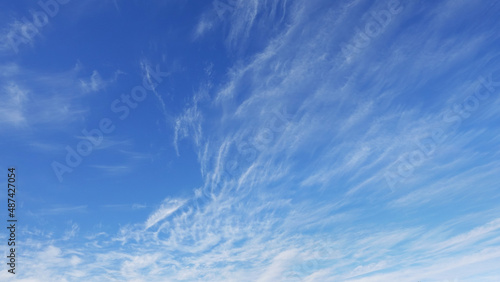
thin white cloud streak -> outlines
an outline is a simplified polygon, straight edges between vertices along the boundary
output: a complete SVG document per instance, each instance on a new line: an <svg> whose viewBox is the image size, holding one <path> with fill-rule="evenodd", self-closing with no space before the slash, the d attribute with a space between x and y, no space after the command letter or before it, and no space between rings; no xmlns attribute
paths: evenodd
<svg viewBox="0 0 500 282"><path fill-rule="evenodd" d="M25 125L26 121L25 104L28 99L28 91L19 87L17 84L13 83L12 84L4 86L0 94L0 99L4 102L0 106L0 124L18 126Z"/></svg>
<svg viewBox="0 0 500 282"><path fill-rule="evenodd" d="M73 212L81 213L83 212L87 212L87 205L79 205L79 206L59 207L41 209L36 212L36 215L54 215Z"/></svg>
<svg viewBox="0 0 500 282"><path fill-rule="evenodd" d="M118 165L90 165L89 167L97 169L107 173L113 174L126 173L131 171L132 170L132 166L130 165L125 165L122 164Z"/></svg>
<svg viewBox="0 0 500 282"><path fill-rule="evenodd" d="M203 118L201 111L199 111L198 106L198 102L195 98L192 107L185 109L183 114L175 119L173 145L178 157L180 155L178 142L188 137L193 137L194 144L200 147L203 136L202 126Z"/></svg>
<svg viewBox="0 0 500 282"><path fill-rule="evenodd" d="M162 96L158 93L157 88L158 85L153 80L151 76L150 69L151 71L152 67L147 61L143 60L141 63L141 67L143 74L143 80L147 81L148 85L152 86L152 91L155 95L156 99L157 98L161 108L162 113L164 117L164 121L168 124L169 118L168 112L167 112L165 103L163 100Z"/></svg>
<svg viewBox="0 0 500 282"><path fill-rule="evenodd" d="M162 204L160 208L150 215L145 224L145 229L148 229L155 225L159 222L163 220L175 212L180 208L186 203L186 200L170 199L165 199Z"/></svg>

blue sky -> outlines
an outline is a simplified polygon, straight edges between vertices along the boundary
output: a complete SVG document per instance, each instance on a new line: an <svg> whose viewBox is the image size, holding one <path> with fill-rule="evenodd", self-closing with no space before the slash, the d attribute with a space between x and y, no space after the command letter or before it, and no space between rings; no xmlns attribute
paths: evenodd
<svg viewBox="0 0 500 282"><path fill-rule="evenodd" d="M220 0L210 1L74 1L3 1L0 6L0 161L2 169L14 166L17 172L17 281L500 281L500 180L500 48L500 4L493 1L301 1L287 0L265 1ZM8 255L6 232L0 233L4 257ZM0 280L13 279L4 263Z"/></svg>

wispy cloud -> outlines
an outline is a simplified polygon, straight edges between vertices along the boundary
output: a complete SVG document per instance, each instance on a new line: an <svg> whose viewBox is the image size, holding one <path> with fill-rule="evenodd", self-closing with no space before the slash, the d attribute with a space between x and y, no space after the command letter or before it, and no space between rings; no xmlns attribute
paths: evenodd
<svg viewBox="0 0 500 282"><path fill-rule="evenodd" d="M28 94L27 90L22 89L16 84L12 83L12 84L4 86L0 98L3 102L0 107L0 123L9 125L18 126L22 125L26 123L25 108L25 104L28 99Z"/></svg>
<svg viewBox="0 0 500 282"><path fill-rule="evenodd" d="M186 200L170 199L166 198L163 202L160 208L158 209L153 213L149 216L145 223L145 229L148 229L155 225L159 222L163 220L175 212L180 208L186 203Z"/></svg>
<svg viewBox="0 0 500 282"><path fill-rule="evenodd" d="M103 80L98 72L99 71L94 70L92 74L88 80L85 80L81 79L80 81L84 92L96 92L100 90L105 88L107 83Z"/></svg>
<svg viewBox="0 0 500 282"><path fill-rule="evenodd" d="M122 173L126 173L131 171L131 167L127 165L119 164L121 165L90 165L90 167L101 170L107 173L113 174Z"/></svg>
<svg viewBox="0 0 500 282"><path fill-rule="evenodd" d="M149 85L151 89L147 89L153 91L159 103L162 113L164 117L164 121L168 124L169 119L169 115L167 111L165 103L161 95L158 93L157 88L160 82L157 82L159 78L159 76L158 78L159 73L154 74L158 77L153 78L151 72L155 70L154 69L146 60L142 60L144 61L141 61L141 69L143 73L143 81L148 83L146 84ZM157 73L159 69L157 66L156 71ZM161 75L164 76L166 75Z"/></svg>
<svg viewBox="0 0 500 282"><path fill-rule="evenodd" d="M36 125L44 125L48 129L53 129L55 125L61 125L71 123L82 119L89 110L84 101L87 92L101 90L107 85L111 84L115 79L103 80L95 70L89 80L81 80L80 75L81 68L74 68L58 72L42 72L22 67L17 64L12 63L0 66L4 71L0 76L0 96L5 102L0 107L0 122L6 124L17 126L23 125L26 130Z"/></svg>
<svg viewBox="0 0 500 282"><path fill-rule="evenodd" d="M127 209L134 210L143 209L147 207L147 205L134 203L135 204L113 204L103 205L104 208L115 209Z"/></svg>
<svg viewBox="0 0 500 282"><path fill-rule="evenodd" d="M87 205L82 205L78 206L59 207L49 208L45 208L37 211L35 215L56 215L74 212L75 213L82 213L87 212Z"/></svg>
<svg viewBox="0 0 500 282"><path fill-rule="evenodd" d="M201 112L198 107L200 96L196 96L193 100L193 105L185 109L183 113L179 116L175 118L174 132L173 144L175 149L178 156L180 156L178 145L181 140L186 138L191 137L194 142L195 146L200 146L202 141L203 135L202 126L203 120L203 116Z"/></svg>
<svg viewBox="0 0 500 282"><path fill-rule="evenodd" d="M80 229L77 223L72 223L70 229L66 231L63 237L62 236L62 240L68 240L76 236L76 235Z"/></svg>

